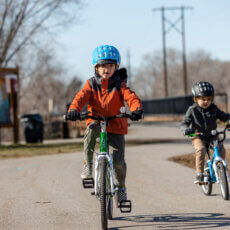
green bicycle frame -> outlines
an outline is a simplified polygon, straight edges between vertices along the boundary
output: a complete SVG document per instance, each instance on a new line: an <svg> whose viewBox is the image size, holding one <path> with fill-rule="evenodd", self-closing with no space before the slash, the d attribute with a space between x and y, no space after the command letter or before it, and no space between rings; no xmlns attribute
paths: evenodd
<svg viewBox="0 0 230 230"><path fill-rule="evenodd" d="M108 148L107 145L107 132L101 132L100 135L100 152L107 152Z"/></svg>

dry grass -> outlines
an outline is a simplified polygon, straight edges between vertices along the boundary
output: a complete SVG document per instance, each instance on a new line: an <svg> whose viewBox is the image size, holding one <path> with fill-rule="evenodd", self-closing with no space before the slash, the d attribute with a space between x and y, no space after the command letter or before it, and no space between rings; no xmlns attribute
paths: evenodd
<svg viewBox="0 0 230 230"><path fill-rule="evenodd" d="M83 143L66 143L40 144L21 144L0 146L0 159L11 158L29 157L43 155L50 155L64 153L69 153L74 152L83 151ZM162 143L169 142L173 142L173 140L129 140L127 141L126 142L126 146L138 145L145 144ZM97 143L95 149L98 150L99 148L99 143Z"/></svg>
<svg viewBox="0 0 230 230"><path fill-rule="evenodd" d="M58 143L56 144L23 144L25 145L20 144L5 146L1 146L0 149L0 159L10 158L29 157L41 155L49 155L54 154L67 153L79 151L83 151L83 143Z"/></svg>
<svg viewBox="0 0 230 230"><path fill-rule="evenodd" d="M189 167L195 169L195 154L193 153L189 154L181 155L178 156L170 157L169 160L180 164L184 166ZM230 154L230 149L226 149L227 151L226 156L228 164L229 173L230 175L230 157L229 152Z"/></svg>

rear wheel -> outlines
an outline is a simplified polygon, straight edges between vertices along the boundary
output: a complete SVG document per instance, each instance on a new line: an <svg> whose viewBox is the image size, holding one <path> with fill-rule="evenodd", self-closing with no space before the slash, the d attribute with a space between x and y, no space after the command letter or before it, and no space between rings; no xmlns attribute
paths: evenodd
<svg viewBox="0 0 230 230"><path fill-rule="evenodd" d="M102 229L107 229L107 223L108 225L107 218L107 212L108 202L106 194L107 189L106 188L106 172L107 170L106 163L107 165L106 160L105 158L102 158L100 163L99 174L100 181L99 182L100 185L99 186L100 189L99 190L100 201L101 211L101 221Z"/></svg>
<svg viewBox="0 0 230 230"><path fill-rule="evenodd" d="M229 198L229 190L227 178L225 168L222 162L218 162L217 167L217 172L220 185L221 189L222 198L225 200L228 200Z"/></svg>
<svg viewBox="0 0 230 230"><path fill-rule="evenodd" d="M202 184L202 189L204 194L208 196L209 195L211 195L212 191L212 185L210 175L210 170L207 162L205 162L204 167L204 181L208 183L203 185Z"/></svg>

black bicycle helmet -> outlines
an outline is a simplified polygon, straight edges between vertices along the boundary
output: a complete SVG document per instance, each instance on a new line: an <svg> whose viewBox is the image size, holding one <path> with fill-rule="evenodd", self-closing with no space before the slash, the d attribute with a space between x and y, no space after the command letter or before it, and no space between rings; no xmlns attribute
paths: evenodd
<svg viewBox="0 0 230 230"><path fill-rule="evenodd" d="M214 97L214 88L211 83L207 82L197 82L197 84L196 82L192 88L192 93L194 97L205 96L210 96Z"/></svg>

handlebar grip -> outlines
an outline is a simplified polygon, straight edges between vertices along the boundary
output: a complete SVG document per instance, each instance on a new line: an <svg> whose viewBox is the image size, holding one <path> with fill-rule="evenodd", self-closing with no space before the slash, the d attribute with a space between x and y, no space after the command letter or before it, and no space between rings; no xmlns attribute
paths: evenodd
<svg viewBox="0 0 230 230"><path fill-rule="evenodd" d="M75 120L70 120L72 119L68 118L68 115L63 115L63 120L64 122L71 121L77 121ZM76 120L80 120L82 119L78 119Z"/></svg>
<svg viewBox="0 0 230 230"><path fill-rule="evenodd" d="M189 134L186 136L190 137L203 136L203 133L197 132Z"/></svg>
<svg viewBox="0 0 230 230"><path fill-rule="evenodd" d="M186 135L189 137L199 136L195 133L193 133L191 134Z"/></svg>

